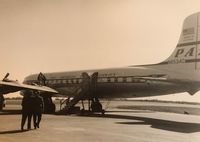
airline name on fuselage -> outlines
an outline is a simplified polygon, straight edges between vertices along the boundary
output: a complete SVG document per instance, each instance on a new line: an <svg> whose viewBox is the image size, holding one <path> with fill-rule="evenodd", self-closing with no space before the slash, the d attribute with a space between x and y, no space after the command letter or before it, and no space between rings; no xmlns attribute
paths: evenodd
<svg viewBox="0 0 200 142"><path fill-rule="evenodd" d="M173 56L174 56L174 59L168 61L169 65L170 64L185 63L186 61L186 59L194 59L198 56L200 55L200 52L196 52L196 47L192 46L193 47L188 48L190 47L186 47L178 48L177 46L177 51L175 52Z"/></svg>
<svg viewBox="0 0 200 142"><path fill-rule="evenodd" d="M190 47L192 48L182 48L177 50L177 52L176 52L174 57L177 58L181 57L179 56L184 57L182 56L187 57L191 57L195 55L195 51L196 51L195 47ZM200 53L197 54L200 55Z"/></svg>

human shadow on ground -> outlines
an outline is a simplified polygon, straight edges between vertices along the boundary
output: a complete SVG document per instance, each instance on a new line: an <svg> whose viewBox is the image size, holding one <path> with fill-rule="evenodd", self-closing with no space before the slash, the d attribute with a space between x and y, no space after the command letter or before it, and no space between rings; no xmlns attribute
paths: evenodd
<svg viewBox="0 0 200 142"><path fill-rule="evenodd" d="M118 109L122 109L135 110L147 110L151 111L164 112L175 113L184 114L199 115L200 115L200 107L199 109L198 105L192 107L184 106L165 106L167 105L162 106L158 105L160 106L149 105L145 106L144 104L144 106L138 105L139 106L135 105L129 106L124 106L120 105L122 106L117 106Z"/></svg>
<svg viewBox="0 0 200 142"><path fill-rule="evenodd" d="M0 115L12 115L21 114L21 110L13 110L9 109L11 110L2 110L0 113Z"/></svg>
<svg viewBox="0 0 200 142"><path fill-rule="evenodd" d="M22 130L24 131L17 129L19 130L12 130L4 131L0 131L0 135L3 134L13 134L26 132L29 130Z"/></svg>

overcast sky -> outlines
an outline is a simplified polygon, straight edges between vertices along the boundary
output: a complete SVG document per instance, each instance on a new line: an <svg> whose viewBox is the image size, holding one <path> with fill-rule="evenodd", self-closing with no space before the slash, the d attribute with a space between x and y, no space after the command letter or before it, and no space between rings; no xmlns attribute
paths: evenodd
<svg viewBox="0 0 200 142"><path fill-rule="evenodd" d="M23 81L24 77L32 73L65 71L104 68L153 63L157 63L165 59L171 54L175 47L179 38L180 33L183 20L190 14L200 11L200 0L0 0L0 77L2 78L7 72L11 73L10 78ZM200 101L200 93L194 97L187 95L182 95L187 99ZM175 95L170 95L169 99L176 99Z"/></svg>

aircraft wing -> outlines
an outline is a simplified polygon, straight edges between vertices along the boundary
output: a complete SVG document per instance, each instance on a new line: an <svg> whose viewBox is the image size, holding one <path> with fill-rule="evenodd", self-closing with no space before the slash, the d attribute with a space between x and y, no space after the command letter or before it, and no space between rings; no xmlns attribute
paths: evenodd
<svg viewBox="0 0 200 142"><path fill-rule="evenodd" d="M55 90L51 88L44 86L29 85L21 83L20 83L17 81L0 81L0 94L4 94L11 93L23 90L33 90L42 91L54 94L55 94L59 93Z"/></svg>

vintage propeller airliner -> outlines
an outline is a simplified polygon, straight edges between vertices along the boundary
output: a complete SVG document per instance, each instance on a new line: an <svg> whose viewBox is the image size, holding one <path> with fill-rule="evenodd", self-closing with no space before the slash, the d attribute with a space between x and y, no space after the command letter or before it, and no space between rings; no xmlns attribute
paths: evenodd
<svg viewBox="0 0 200 142"><path fill-rule="evenodd" d="M91 107L92 111L98 111L98 108L102 109L101 103L99 102L99 98L125 98L144 97L164 95L183 92L187 92L192 95L200 90L200 12L188 16L184 21L180 38L176 47L171 56L164 61L157 64L143 65L131 66L119 68L115 68L92 70L73 71L67 72L46 73L34 74L26 77L23 83L19 83L15 81L11 81L7 80L7 75L0 83L0 93L1 95L21 90L23 95L28 95L30 91L28 90L36 90L41 92L41 96L46 100L51 100L51 97L60 95L61 96L68 96L68 109L76 104L79 100L91 100ZM84 89L82 84L87 81L88 77L93 89L92 93L82 93ZM45 108L49 108L49 112L53 112L52 101L44 101ZM78 92L76 88L81 88ZM41 84L39 85L32 85L34 84Z"/></svg>

